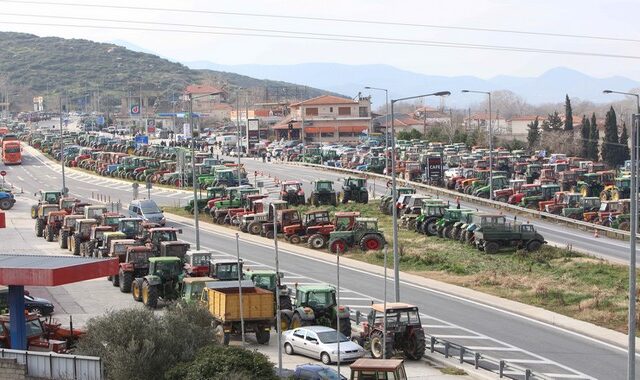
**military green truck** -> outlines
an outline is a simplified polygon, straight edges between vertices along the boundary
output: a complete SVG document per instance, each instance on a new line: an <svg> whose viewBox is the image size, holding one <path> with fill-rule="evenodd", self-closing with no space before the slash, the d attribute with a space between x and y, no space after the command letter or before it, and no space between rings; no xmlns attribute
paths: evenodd
<svg viewBox="0 0 640 380"><path fill-rule="evenodd" d="M489 224L482 226L475 230L475 244L479 251L483 251L488 254L493 254L505 248L525 249L530 252L539 250L546 242L542 236L535 229L533 225L529 224L517 224Z"/></svg>
<svg viewBox="0 0 640 380"><path fill-rule="evenodd" d="M463 224L460 228L462 232L460 234L460 241L470 244L474 244L475 240L475 231L479 228L488 226L492 226L498 228L503 228L506 224L506 216L499 214L481 213L471 215L469 222Z"/></svg>

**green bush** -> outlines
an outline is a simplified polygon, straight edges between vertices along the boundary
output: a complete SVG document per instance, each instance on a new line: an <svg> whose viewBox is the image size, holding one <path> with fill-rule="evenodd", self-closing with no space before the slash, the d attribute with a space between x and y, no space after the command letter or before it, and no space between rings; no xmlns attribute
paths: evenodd
<svg viewBox="0 0 640 380"><path fill-rule="evenodd" d="M271 380L276 380L273 365L266 356L258 352L232 346L228 347L224 347L215 345L211 345L202 349L191 363L181 363L165 373L165 380L248 380L252 379Z"/></svg>
<svg viewBox="0 0 640 380"><path fill-rule="evenodd" d="M163 315L155 314L151 310L138 308L112 311L103 316L91 319L87 326L87 334L78 342L78 353L82 355L98 356L102 358L108 378L115 380L128 380L132 378L144 380L160 379L167 370L180 362L192 360L199 349L212 341L213 333L211 325L212 319L207 310L195 304L177 303L167 308Z"/></svg>

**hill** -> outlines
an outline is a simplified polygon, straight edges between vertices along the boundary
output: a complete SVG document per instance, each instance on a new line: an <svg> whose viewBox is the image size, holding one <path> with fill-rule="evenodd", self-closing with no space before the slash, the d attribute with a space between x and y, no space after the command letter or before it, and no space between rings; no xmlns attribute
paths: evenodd
<svg viewBox="0 0 640 380"><path fill-rule="evenodd" d="M11 92L18 95L12 97L12 102L29 107L33 96L66 93L72 97L79 98L98 89L103 95L113 95L113 102L128 91L136 92L141 86L144 91L152 91L161 94L167 98L181 93L187 84L206 83L225 88L230 92L239 87L250 89L254 95L254 101L271 101L276 100L266 94L278 94L289 98L318 96L329 92L281 81L261 80L238 74L202 69L191 69L184 65L147 53L133 51L115 44L101 43L80 39L66 39L55 37L40 37L29 34L0 31L0 87L3 80L10 84Z"/></svg>

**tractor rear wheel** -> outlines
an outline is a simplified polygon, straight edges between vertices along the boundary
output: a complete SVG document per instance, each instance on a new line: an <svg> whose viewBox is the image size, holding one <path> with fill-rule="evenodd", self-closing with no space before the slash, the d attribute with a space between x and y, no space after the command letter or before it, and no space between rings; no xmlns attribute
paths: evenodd
<svg viewBox="0 0 640 380"><path fill-rule="evenodd" d="M42 237L43 235L44 230L43 219L38 218L37 220L36 218L35 228L35 232L37 237Z"/></svg>
<svg viewBox="0 0 640 380"><path fill-rule="evenodd" d="M270 337L270 331L268 328L266 329L262 326L257 328L255 333L257 342L259 344L265 345L269 343Z"/></svg>
<svg viewBox="0 0 640 380"><path fill-rule="evenodd" d="M497 242L493 242L491 241L489 242L485 242L484 248L484 252L488 254L494 254L498 252L499 248L499 244Z"/></svg>
<svg viewBox="0 0 640 380"><path fill-rule="evenodd" d="M132 284L132 294L134 301L138 302L142 301L142 279L135 279Z"/></svg>
<svg viewBox="0 0 640 380"><path fill-rule="evenodd" d="M150 285L148 281L144 281L142 287L142 301L145 306L152 308L156 308L158 301L158 289L156 286Z"/></svg>
<svg viewBox="0 0 640 380"><path fill-rule="evenodd" d="M347 242L343 239L337 239L331 243L330 246L330 251L335 254L339 252L342 253L340 254L345 253L347 246Z"/></svg>
<svg viewBox="0 0 640 380"><path fill-rule="evenodd" d="M292 244L300 244L302 240L300 236L296 234L289 236L289 242Z"/></svg>
<svg viewBox="0 0 640 380"><path fill-rule="evenodd" d="M292 302L290 297L282 295L282 296L279 297L280 303L280 310L292 310Z"/></svg>
<svg viewBox="0 0 640 380"><path fill-rule="evenodd" d="M371 250L376 251L382 249L383 243L383 239L379 235L373 234L368 234L363 237L360 241L360 247L363 251L367 251Z"/></svg>
<svg viewBox="0 0 640 380"><path fill-rule="evenodd" d="M449 225L444 227L442 237L452 239L453 235L454 229L452 225Z"/></svg>
<svg viewBox="0 0 640 380"><path fill-rule="evenodd" d="M535 240L528 242L526 246L527 251L532 252L539 250L541 248L541 244L539 241Z"/></svg>
<svg viewBox="0 0 640 380"><path fill-rule="evenodd" d="M119 276L119 285L120 291L124 293L128 293L132 291L133 274L132 272L128 272L120 271Z"/></svg>
<svg viewBox="0 0 640 380"><path fill-rule="evenodd" d="M45 231L45 238L47 242L52 242L53 240L54 235L52 230L53 230L51 226L47 226L46 230Z"/></svg>
<svg viewBox="0 0 640 380"><path fill-rule="evenodd" d="M360 199L360 203L367 204L368 204L369 196L368 192L362 192Z"/></svg>
<svg viewBox="0 0 640 380"><path fill-rule="evenodd" d="M307 321L303 320L300 315L296 313L296 314L293 315L291 322L290 329L295 329L301 327L308 326L312 324Z"/></svg>
<svg viewBox="0 0 640 380"><path fill-rule="evenodd" d="M315 234L310 236L308 240L308 244L311 248L316 249L320 249L324 248L326 244L326 240L324 236L320 234Z"/></svg>
<svg viewBox="0 0 640 380"><path fill-rule="evenodd" d="M414 360L420 360L424 356L426 348L425 341L424 333L421 331L415 331L415 333L411 335L406 343L405 350L405 354L409 359Z"/></svg>
<svg viewBox="0 0 640 380"><path fill-rule="evenodd" d="M80 247L81 243L80 239L74 238L73 241L73 254L77 256L80 255Z"/></svg>
<svg viewBox="0 0 640 380"><path fill-rule="evenodd" d="M262 227L261 228L261 223L257 222L254 221L249 224L247 230L248 228L248 232L253 235L257 235L260 234Z"/></svg>
<svg viewBox="0 0 640 380"><path fill-rule="evenodd" d="M422 227L423 233L428 236L436 236L437 234L437 227L436 222L438 221L434 218L430 219L423 222Z"/></svg>
<svg viewBox="0 0 640 380"><path fill-rule="evenodd" d="M310 198L310 204L311 202L313 206L317 207L319 206L319 202L317 194L312 194Z"/></svg>
<svg viewBox="0 0 640 380"><path fill-rule="evenodd" d="M384 342L384 334L380 331L376 330L371 334L370 339L370 346L371 354L374 359L390 359L393 355L393 346L392 342ZM384 352L384 357L382 356ZM384 347L386 344L386 348Z"/></svg>
<svg viewBox="0 0 640 380"><path fill-rule="evenodd" d="M67 247L68 231L64 230L65 231L61 231L58 237L59 247L62 249L66 249Z"/></svg>
<svg viewBox="0 0 640 380"><path fill-rule="evenodd" d="M274 231L270 229L269 230L265 232L265 237L268 239L273 239L274 237Z"/></svg>
<svg viewBox="0 0 640 380"><path fill-rule="evenodd" d="M115 287L119 287L120 278L118 274L111 276L112 285Z"/></svg>

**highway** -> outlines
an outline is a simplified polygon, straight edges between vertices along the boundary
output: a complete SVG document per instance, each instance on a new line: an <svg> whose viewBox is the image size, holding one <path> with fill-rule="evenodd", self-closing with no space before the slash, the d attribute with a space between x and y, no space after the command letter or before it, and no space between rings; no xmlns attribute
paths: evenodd
<svg viewBox="0 0 640 380"><path fill-rule="evenodd" d="M484 353L533 370L553 378L576 378L621 379L625 378L626 350L566 330L548 325L486 305L401 281L402 301L417 304L420 308L426 331L430 334L472 347ZM31 194L40 189L61 188L60 165L51 161L31 149L25 148L23 166L1 167L8 172L7 181ZM290 282L319 282L335 283L336 269L332 255L326 254L328 261L310 258L292 248L280 249L281 270L286 271ZM341 288L343 303L366 312L369 302L383 298L383 281L380 276L355 267L341 266L341 282L348 285ZM130 183L69 171L67 177L67 186L72 194L84 199L95 198L96 194L126 203L131 197ZM255 168L264 172L257 180L265 183L272 194L277 189L266 172L282 178L298 178L307 182L317 178L338 178L343 176L328 172L320 174L314 169L290 167L273 163L264 164L251 160L244 160L250 173ZM235 231L220 233L212 231L210 227L204 226L201 236L202 245L221 255L235 255ZM241 247L242 257L253 265L269 267L275 265L272 242L254 243L243 240ZM151 196L160 204L185 204L190 193L158 188L151 191ZM552 225L546 227L536 221L543 234L554 232L548 239L562 241L572 240L575 248L579 244L589 247L586 237L577 238L579 231L560 232ZM184 231L183 239L193 242L194 231L191 222L176 222ZM602 238L596 241L601 254L613 250L617 242ZM389 280L388 288L391 295L393 285Z"/></svg>

